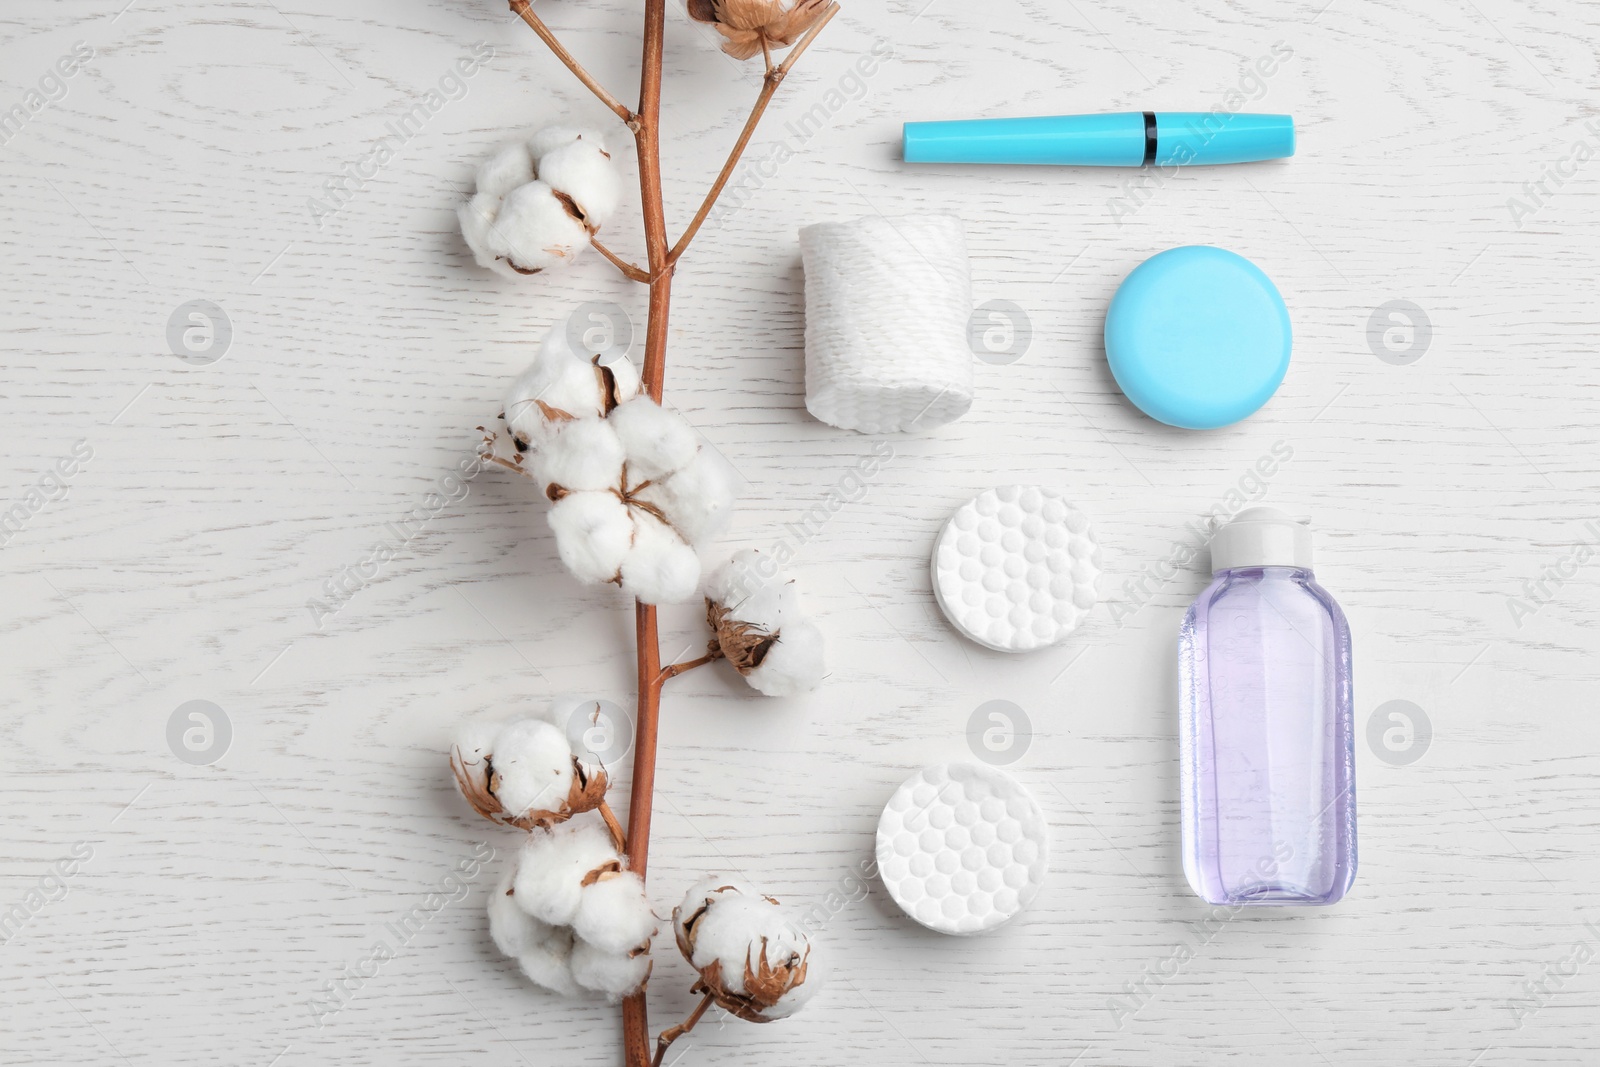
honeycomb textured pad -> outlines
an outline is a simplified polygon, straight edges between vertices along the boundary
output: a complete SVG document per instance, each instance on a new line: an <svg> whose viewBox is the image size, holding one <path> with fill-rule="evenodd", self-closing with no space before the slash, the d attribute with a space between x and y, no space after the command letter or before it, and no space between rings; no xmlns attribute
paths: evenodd
<svg viewBox="0 0 1600 1067"><path fill-rule="evenodd" d="M1100 554L1087 517L1053 489L1013 486L986 491L957 509L941 531L932 558L932 582L940 606L956 630L977 643L998 651L1025 652L1061 643L1097 601L1096 583L1100 570Z"/></svg>
<svg viewBox="0 0 1600 1067"><path fill-rule="evenodd" d="M800 230L806 297L806 405L813 417L834 426L869 433L930 430L965 415L972 403L975 359L967 338L971 307L970 267L961 220L949 215L890 218L874 216L850 222L811 225Z"/></svg>
<svg viewBox="0 0 1600 1067"><path fill-rule="evenodd" d="M942 933L965 935L994 929L1015 917L1033 900L1042 885L1048 862L1048 828L1038 803L1021 783L997 768L971 763L956 763L927 767L901 784L883 811L877 831L876 856L880 878L897 904L915 921Z"/></svg>

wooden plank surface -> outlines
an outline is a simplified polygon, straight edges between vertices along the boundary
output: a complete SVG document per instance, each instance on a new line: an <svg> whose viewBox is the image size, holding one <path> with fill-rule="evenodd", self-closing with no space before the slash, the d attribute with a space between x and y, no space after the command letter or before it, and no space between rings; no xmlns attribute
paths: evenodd
<svg viewBox="0 0 1600 1067"><path fill-rule="evenodd" d="M651 875L662 910L700 873L735 870L788 901L825 910L832 987L799 1018L769 1027L711 1020L684 1047L683 1064L1440 1065L1594 1064L1600 1057L1600 681L1600 492L1596 289L1599 12L1573 0L1466 0L1462 3L851 0L779 95L729 203L683 263L676 288L668 398L742 472L745 496L724 548L792 543L796 572L832 643L828 683L805 699L761 700L719 667L674 682L665 702ZM0 150L5 345L1 506L26 512L0 550L0 907L27 913L0 948L2 1063L583 1065L616 1062L615 1010L540 995L487 942L481 895L516 839L474 818L451 789L442 749L463 714L573 694L631 702L631 615L615 594L565 577L530 487L487 473L437 510L428 503L548 324L582 299L616 300L642 327L643 292L598 261L516 285L473 266L451 214L480 159L515 133L555 119L607 117L502 7L484 0L224 2L13 0L0 15L0 108L25 108ZM1205 556L1171 574L1198 515L1260 498L1316 520L1320 574L1356 629L1362 867L1354 894L1336 909L1217 918L1186 891L1177 857L1174 636ZM877 443L804 414L800 225L928 210L957 212L967 223L976 298L1023 308L1034 338L1018 361L978 365L978 401L966 419L926 437L893 437L891 461L813 534L793 529ZM1036 792L1053 825L1051 881L1028 915L993 937L947 940L913 925L862 872L881 804L921 764L968 757L968 719L988 700L1013 701L1032 723L1009 768ZM1220 243L1262 264L1292 307L1297 355L1285 386L1257 418L1204 435L1160 428L1120 399L1098 346L1104 308L1122 275L1150 253L1183 243ZM1105 604L1063 649L1012 659L960 640L936 611L925 562L939 523L975 491L1013 481L1062 487L1093 515L1106 551ZM1294 113L1302 140L1293 161L1191 171L1137 192L1133 172L904 166L896 156L902 119L1211 107L1238 90L1250 110ZM675 6L668 30L665 170L670 218L688 219L759 85ZM561 2L540 6L576 52L621 93L637 75L637 4ZM493 848L497 858L329 1016L312 1004L458 865ZM338 211L318 221L306 205L433 88L445 101ZM174 357L167 323L189 301L211 301L232 327L223 357L201 366ZM168 720L194 699L219 707L232 732L222 759L195 766L174 755ZM1367 740L1367 722L1394 699L1422 709L1433 739L1413 763ZM400 554L320 621L306 605L417 513ZM663 941L651 999L661 1026L688 1010L691 974ZM1393 300L1423 309L1431 333L1382 332ZM703 641L695 610L664 612L669 646ZM439 81L481 41L494 55L458 90ZM612 247L641 249L637 221L623 220Z"/></svg>

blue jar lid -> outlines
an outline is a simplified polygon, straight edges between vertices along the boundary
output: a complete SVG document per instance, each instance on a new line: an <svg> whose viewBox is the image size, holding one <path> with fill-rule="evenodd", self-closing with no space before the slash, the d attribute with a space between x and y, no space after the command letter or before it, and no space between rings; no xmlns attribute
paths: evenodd
<svg viewBox="0 0 1600 1067"><path fill-rule="evenodd" d="M1137 407L1160 422L1187 429L1214 429L1238 422L1261 408L1285 379L1292 347L1291 325L1284 301L1271 280L1252 261L1222 248L1196 245L1169 249L1148 259L1130 272L1112 298L1103 332L1109 366L1120 388Z"/></svg>

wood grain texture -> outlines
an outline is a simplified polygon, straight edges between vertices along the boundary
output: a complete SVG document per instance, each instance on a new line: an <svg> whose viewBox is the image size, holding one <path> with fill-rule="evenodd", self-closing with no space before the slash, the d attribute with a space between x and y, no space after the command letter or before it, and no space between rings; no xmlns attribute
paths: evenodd
<svg viewBox="0 0 1600 1067"><path fill-rule="evenodd" d="M702 872L735 871L826 918L832 988L794 1021L764 1028L710 1017L681 1048L683 1064L1423 1065L1589 1065L1600 1059L1600 859L1600 560L1579 566L1520 620L1507 604L1587 540L1600 516L1596 162L1571 164L1600 84L1600 10L1574 0L1471 0L1455 3L853 0L789 79L752 146L752 168L682 262L666 394L747 481L728 548L793 543L798 575L831 640L829 682L804 700L760 700L718 666L672 682L664 704L651 877L662 909ZM52 894L0 948L1 1063L604 1065L618 1054L615 1009L555 1002L532 989L489 945L480 905L497 859L320 1025L307 1005L485 841L504 856L516 838L474 818L449 785L444 739L461 715L576 692L631 704L631 611L563 575L530 487L489 473L423 523L396 558L319 626L305 605L435 491L547 325L581 299L614 299L642 319L643 293L598 260L517 286L473 266L451 214L481 157L513 133L561 116L608 118L521 24L490 0L224 2L13 0L0 15L0 108L19 101L80 40L95 57L0 149L3 512L83 439L94 455L0 552L0 911ZM1141 573L1194 542L1186 525L1239 489L1316 519L1320 577L1345 605L1356 634L1362 868L1353 896L1333 910L1211 919L1184 887L1177 854L1174 630L1204 579L1197 562L1139 591ZM1034 340L1020 361L978 367L978 401L967 418L928 437L892 439L893 457L853 500L804 538L790 531L875 443L809 420L803 409L802 283L794 231L813 221L949 210L967 221L976 296L1025 308ZM952 941L916 928L861 873L881 803L920 764L968 756L968 717L993 698L1024 708L1034 732L1012 770L1034 789L1053 823L1052 879L1032 911L994 937ZM1244 425L1204 435L1159 428L1119 398L1097 346L1104 308L1120 277L1151 252L1182 243L1221 243L1261 263L1293 309L1297 356L1281 393ZM1109 205L1137 175L1112 171L907 167L896 160L901 119L1213 106L1279 41L1292 51L1247 106L1296 115L1302 142L1293 161L1183 172L1120 219ZM1007 481L1061 486L1095 517L1106 551L1105 607L1061 650L1012 659L961 641L937 614L925 565L939 523L973 492ZM696 207L760 82L677 9L667 29L667 210L676 230ZM305 204L481 40L496 54L337 214L316 225ZM637 5L609 1L539 5L590 70L620 92L636 82ZM220 362L192 367L169 352L167 318L193 298L225 308L234 338ZM167 747L168 717L193 698L224 708L234 735L220 763L188 766ZM1393 698L1424 708L1435 734L1423 759L1392 767L1364 739L1368 717ZM1426 309L1432 346L1409 366L1376 358L1367 320L1391 299ZM658 1026L688 1011L690 973L664 944L651 994ZM663 611L668 645L702 642L694 609ZM1540 181L1549 193L1519 226L1506 202ZM59 892L48 878L79 842L93 852ZM1250 472L1278 441L1293 452L1262 485ZM608 243L637 259L638 223L622 221ZM893 55L860 83L850 72L877 45Z"/></svg>

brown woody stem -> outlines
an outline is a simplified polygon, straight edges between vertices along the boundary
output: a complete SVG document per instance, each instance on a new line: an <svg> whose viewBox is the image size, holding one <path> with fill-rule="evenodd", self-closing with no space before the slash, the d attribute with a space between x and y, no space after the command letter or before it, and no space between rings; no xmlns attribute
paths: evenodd
<svg viewBox="0 0 1600 1067"><path fill-rule="evenodd" d="M583 84L587 87L626 124L632 125L636 118L629 109L602 87L560 42L544 22L532 12L530 0L510 0L510 9L524 21Z"/></svg>
<svg viewBox="0 0 1600 1067"><path fill-rule="evenodd" d="M679 662L663 668L660 676L663 682L688 671L707 664L718 658L709 654L692 660Z"/></svg>
<svg viewBox="0 0 1600 1067"><path fill-rule="evenodd" d="M609 830L618 852L626 853L626 839L623 829L610 806L606 801L602 800L598 809L600 815Z"/></svg>
<svg viewBox="0 0 1600 1067"><path fill-rule="evenodd" d="M669 252L667 260L670 265L676 263L706 220L733 173L771 100L787 74L816 37L839 10L838 3L832 3L809 29L796 42L782 63L773 67L769 57L762 88L742 129L723 167L686 230Z"/></svg>
<svg viewBox="0 0 1600 1067"><path fill-rule="evenodd" d="M598 252L621 271L628 279L642 283L648 283L651 277L650 273L615 254L599 241L591 236L590 243Z"/></svg>
<svg viewBox="0 0 1600 1067"><path fill-rule="evenodd" d="M666 1053L671 1044L694 1028L713 1002L713 995L707 992L697 1006L683 1022L662 1032L658 1037L655 1055L650 1067L661 1067Z"/></svg>
<svg viewBox="0 0 1600 1067"><path fill-rule="evenodd" d="M672 279L676 262L706 219L728 181L774 93L790 69L839 8L834 2L795 44L784 62L774 67L768 50L763 88L723 168L678 244L669 247L663 203L659 136L666 0L645 0L639 108L635 113L612 96L592 77L531 10L530 0L510 0L510 8L538 35L569 70L629 127L635 137L648 270L628 262L595 241L595 248L629 278L649 285L642 380L646 393L658 403L662 400ZM627 857L629 868L644 879L647 873L662 685L668 679L711 660L714 654L662 668L656 607L636 602L637 707L631 795L625 836L607 804L599 811ZM664 1032L652 1058L645 991L641 990L623 1000L622 1017L626 1067L659 1067L667 1046L694 1027L711 1003L709 993L685 1022Z"/></svg>
<svg viewBox="0 0 1600 1067"><path fill-rule="evenodd" d="M633 128L640 181L642 215L650 278L642 383L649 396L659 403L662 398L672 271L668 259L659 147L661 83L663 62L666 0L645 0L639 109ZM637 705L634 761L627 836L629 866L644 880L647 872L662 680L656 607L636 602ZM622 1011L624 1057L627 1067L647 1067L652 1063L646 995L643 989L624 999Z"/></svg>

